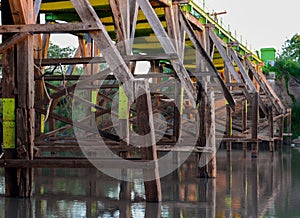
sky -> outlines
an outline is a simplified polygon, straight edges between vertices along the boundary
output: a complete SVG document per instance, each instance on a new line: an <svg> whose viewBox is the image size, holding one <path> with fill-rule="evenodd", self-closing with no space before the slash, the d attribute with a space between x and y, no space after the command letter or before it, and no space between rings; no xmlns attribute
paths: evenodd
<svg viewBox="0 0 300 218"><path fill-rule="evenodd" d="M242 35L242 43L246 45L246 41L249 48L250 48L254 51L261 48L272 47L279 51L286 40L292 37L296 33L300 33L300 0L220 0L205 0L205 5L209 13L211 13L213 9L216 12L226 11L227 13L219 16L219 20L222 18L223 23L226 28L230 25L230 30L233 34L237 32L237 39L240 40ZM51 38L52 40L62 46L77 46L76 38L72 38L65 36L64 40L56 36ZM199 2L199 5L203 6L203 0L194 0L195 2Z"/></svg>
<svg viewBox="0 0 300 218"><path fill-rule="evenodd" d="M239 35L242 35L242 40L244 44L248 41L248 46L252 46L253 50L258 50L265 47L272 47L279 51L286 40L292 37L296 33L300 33L300 1L298 0L243 0L205 0L205 5L210 9L209 13L213 8L215 12L227 11L227 14L219 15L219 21L222 16L223 23L226 23L226 28L230 23L230 29L233 34L236 29L237 35L237 39L240 39ZM198 1L202 6L203 0L193 0Z"/></svg>

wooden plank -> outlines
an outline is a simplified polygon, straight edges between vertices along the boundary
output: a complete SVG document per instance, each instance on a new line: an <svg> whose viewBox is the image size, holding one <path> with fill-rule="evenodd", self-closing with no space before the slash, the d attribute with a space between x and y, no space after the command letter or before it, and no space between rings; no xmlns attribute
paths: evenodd
<svg viewBox="0 0 300 218"><path fill-rule="evenodd" d="M229 71L236 81L238 83L243 83L242 79L240 77L236 71L231 61L228 56L224 47L220 43L218 38L214 32L213 29L209 29L209 35L219 52L224 62L224 63L227 67Z"/></svg>
<svg viewBox="0 0 300 218"><path fill-rule="evenodd" d="M129 4L128 0L110 0L110 6L112 10L113 17L115 30L117 38L117 45L118 49L122 55L131 53L131 47L129 41L127 41L130 37L130 25L129 23L130 19Z"/></svg>
<svg viewBox="0 0 300 218"><path fill-rule="evenodd" d="M35 19L33 7L33 1L29 0L30 1L14 0L9 0L10 7L13 18L15 24L31 24L35 22L34 18Z"/></svg>
<svg viewBox="0 0 300 218"><path fill-rule="evenodd" d="M130 71L124 61L121 55L114 45L105 28L105 27L100 20L93 8L87 0L72 0L72 3L79 16L83 22L95 24L99 29L99 31L90 32L91 37L93 38L96 44L101 51L105 59L111 70L115 75L118 81L122 84L127 84L123 87L125 92L129 99L133 100L132 89L131 91L130 83L132 83L134 79Z"/></svg>
<svg viewBox="0 0 300 218"><path fill-rule="evenodd" d="M234 61L239 69L242 76L245 81L246 85L247 87L248 85L248 91L249 89L251 93L252 92L255 90L255 86L254 88L253 82L250 78L245 69L243 65L237 56L234 50L230 47L228 49L228 53L229 55Z"/></svg>
<svg viewBox="0 0 300 218"><path fill-rule="evenodd" d="M32 34L45 33L68 33L75 32L79 33L82 32L95 31L99 29L96 25L89 23L76 22L72 23L56 23L36 24L25 24L5 25L1 25L0 28L0 34L13 33L28 33Z"/></svg>
<svg viewBox="0 0 300 218"><path fill-rule="evenodd" d="M181 11L189 22L194 26L198 29L196 30L201 30L202 33L202 35L205 28L203 24L194 16L189 13L190 12L185 12Z"/></svg>
<svg viewBox="0 0 300 218"><path fill-rule="evenodd" d="M3 42L2 44L1 42L0 49L0 53L3 53L8 49L18 43L26 39L30 34L28 33L22 33L20 34L16 34Z"/></svg>
<svg viewBox="0 0 300 218"><path fill-rule="evenodd" d="M104 58L105 57L82 57L80 58L56 58L40 59L36 59L35 62L36 65L41 66L57 65L59 64L63 65L76 64L89 64L100 63L104 63L106 62ZM174 54L160 54L150 55L152 54L146 55L135 54L129 55L124 55L123 57L125 62L130 61L141 61L162 60L173 60L177 58L177 53L172 53Z"/></svg>
<svg viewBox="0 0 300 218"><path fill-rule="evenodd" d="M166 32L155 12L150 3L148 0L138 0L140 7L152 28L162 47L167 54L174 53L176 53L176 49L175 49ZM171 60L171 63L186 92L189 98L194 105L195 107L196 94L189 75L183 64L182 60L178 56L178 60Z"/></svg>
<svg viewBox="0 0 300 218"><path fill-rule="evenodd" d="M129 0L130 14L130 22L129 20L130 28L130 39L133 39L135 36L136 27L137 23L139 7L137 0Z"/></svg>

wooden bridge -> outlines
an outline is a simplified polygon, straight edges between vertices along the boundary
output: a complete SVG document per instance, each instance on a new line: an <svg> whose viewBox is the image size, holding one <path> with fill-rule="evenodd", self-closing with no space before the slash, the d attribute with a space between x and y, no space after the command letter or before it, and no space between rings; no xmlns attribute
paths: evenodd
<svg viewBox="0 0 300 218"><path fill-rule="evenodd" d="M274 141L281 147L285 128L287 133L291 133L291 110L284 107L262 72L263 64L259 57L242 44L196 4L192 1L184 0L73 0L69 1L49 0L9 0L1 2L2 22L0 29L3 39L0 49L2 56L2 76L3 138L4 158L0 161L0 165L5 168L6 196L17 196L28 197L32 195L33 168L66 167L75 168L99 166L106 168L142 168L146 179L154 175L153 180L145 179L146 197L148 201L161 201L160 179L161 174L159 162L165 153L172 152L173 156L179 160L179 153L195 152L199 154L199 160L209 177L216 177L216 164L215 153L219 145L225 143L229 152L233 143L240 143L246 152L248 144L253 158L257 156L260 142L268 142L270 151L274 151ZM50 38L52 33L65 34L69 33L77 37L79 45L72 58L47 58ZM110 151L121 158L103 157L102 151ZM81 75L76 74L76 68L83 66ZM42 16L46 19L46 24L40 24Z"/></svg>

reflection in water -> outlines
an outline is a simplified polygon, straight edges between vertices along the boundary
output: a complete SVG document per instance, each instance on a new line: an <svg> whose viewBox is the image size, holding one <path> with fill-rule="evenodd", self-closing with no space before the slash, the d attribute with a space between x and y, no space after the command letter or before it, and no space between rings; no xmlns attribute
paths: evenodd
<svg viewBox="0 0 300 218"><path fill-rule="evenodd" d="M198 217L295 217L300 216L300 174L296 166L300 161L300 153L296 150L281 154L277 153L261 152L258 159L243 158L243 153L235 150L230 156L222 151L218 152L218 171L216 179L202 179L198 177L198 170L194 162L194 156L179 169L162 179L163 202L159 204L145 202L143 181L136 180L132 183L118 181L106 176L94 169L35 169L34 195L33 199L17 199L0 197L0 217L101 217L145 217L149 218L162 217L189 218ZM0 194L4 195L4 186L3 169L0 169ZM123 173L132 173L128 170Z"/></svg>

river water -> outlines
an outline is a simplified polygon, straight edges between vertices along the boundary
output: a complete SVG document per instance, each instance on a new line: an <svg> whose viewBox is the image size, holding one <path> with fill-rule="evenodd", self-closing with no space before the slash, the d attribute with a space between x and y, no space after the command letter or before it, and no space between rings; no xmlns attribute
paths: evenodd
<svg viewBox="0 0 300 218"><path fill-rule="evenodd" d="M198 177L198 170L193 161L188 161L173 173L161 179L163 196L163 201L159 203L146 203L145 201L143 181L135 181L131 183L122 182L106 176L94 169L35 169L34 196L30 199L5 198L3 169L0 169L0 217L14 218L33 217L41 218L46 217L75 217L133 217L138 218L147 217L151 218L162 217L176 217L180 218L207 217L300 217L300 150L292 149L281 153L277 152L273 155L269 152L260 152L258 159L251 159L249 152L244 159L242 151L233 151L230 157L225 151L217 151L217 179L203 179Z"/></svg>

